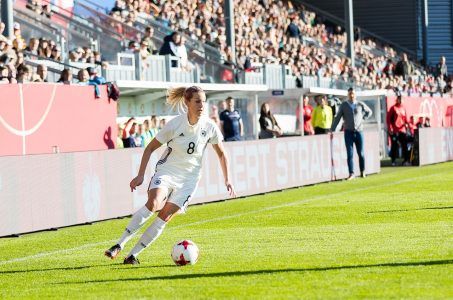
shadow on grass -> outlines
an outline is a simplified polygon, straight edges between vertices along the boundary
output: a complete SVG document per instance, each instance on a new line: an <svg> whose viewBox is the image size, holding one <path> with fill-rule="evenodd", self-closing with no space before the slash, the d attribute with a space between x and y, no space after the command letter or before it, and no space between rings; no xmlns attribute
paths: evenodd
<svg viewBox="0 0 453 300"><path fill-rule="evenodd" d="M447 206L445 207L431 207L412 209L407 209L393 210L375 211L371 211L366 213L379 213L396 212L414 211L423 210L440 210L449 209L453 209L453 206Z"/></svg>
<svg viewBox="0 0 453 300"><path fill-rule="evenodd" d="M391 263L358 265L325 267L315 268L280 269L240 271L228 272L206 273L183 274L163 276L142 277L132 278L107 279L103 280L91 280L72 282L58 282L53 284L76 284L99 283L107 283L121 281L137 281L160 280L173 280L184 279L201 278L224 277L229 277L266 274L272 274L294 272L305 272L328 271L333 270L356 269L364 268L385 267L394 267L417 266L442 265L453 264L453 259L447 260L423 261L413 262Z"/></svg>
<svg viewBox="0 0 453 300"><path fill-rule="evenodd" d="M7 274L21 273L38 272L64 271L80 270L96 268L103 268L103 267L112 269L117 270L129 270L125 268L124 268L121 261L117 261L119 262L114 264L92 265L81 266L67 267L48 268L40 269L32 269L10 270L5 270L0 271L0 275ZM173 265L167 264L169 265L162 265L146 266L146 268L161 268L175 266ZM142 267L145 268L145 266Z"/></svg>

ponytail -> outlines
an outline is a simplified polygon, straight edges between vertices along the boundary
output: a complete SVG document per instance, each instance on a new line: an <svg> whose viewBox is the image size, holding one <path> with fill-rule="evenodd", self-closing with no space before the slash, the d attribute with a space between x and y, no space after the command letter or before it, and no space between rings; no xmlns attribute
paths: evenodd
<svg viewBox="0 0 453 300"><path fill-rule="evenodd" d="M186 111L186 106L184 102L184 96L186 88L182 87L177 88L170 89L169 88L166 102L171 108L173 111L176 107L179 111Z"/></svg>
<svg viewBox="0 0 453 300"><path fill-rule="evenodd" d="M200 87L194 86L192 86L187 88L181 87L170 89L168 90L167 99L166 101L168 105L170 105L173 111L176 107L178 111L179 112L186 112L187 110L187 105L185 104L185 100L189 101L191 100L194 93L205 92Z"/></svg>

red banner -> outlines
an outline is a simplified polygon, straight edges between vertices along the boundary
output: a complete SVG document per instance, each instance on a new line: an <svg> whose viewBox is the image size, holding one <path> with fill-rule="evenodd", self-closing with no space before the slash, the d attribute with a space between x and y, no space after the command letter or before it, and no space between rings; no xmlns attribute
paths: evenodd
<svg viewBox="0 0 453 300"><path fill-rule="evenodd" d="M116 115L116 102L108 100L107 91L105 87L101 88L101 98L95 98L93 86L79 86L48 84L12 84L0 86L0 156L11 155L41 154L45 153L99 150L114 148L117 134Z"/></svg>
<svg viewBox="0 0 453 300"><path fill-rule="evenodd" d="M402 103L406 110L408 117L413 116L416 124L419 117L425 118L429 116L431 127L446 127L453 126L453 97L433 97L407 96L403 96L403 101ZM395 104L396 96L387 97L387 112Z"/></svg>

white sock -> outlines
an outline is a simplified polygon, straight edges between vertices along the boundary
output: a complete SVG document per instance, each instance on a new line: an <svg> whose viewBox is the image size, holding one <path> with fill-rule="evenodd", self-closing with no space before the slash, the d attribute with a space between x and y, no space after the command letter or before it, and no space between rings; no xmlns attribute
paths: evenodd
<svg viewBox="0 0 453 300"><path fill-rule="evenodd" d="M128 256L133 255L137 257L139 253L143 251L144 249L158 238L163 231L166 225L166 222L161 219L158 216L150 226L149 226L140 239L131 251Z"/></svg>
<svg viewBox="0 0 453 300"><path fill-rule="evenodd" d="M125 231L121 237L116 244L120 245L121 249L123 249L125 244L132 238L135 234L152 215L153 213L145 206L144 206L133 214L132 218L127 226Z"/></svg>

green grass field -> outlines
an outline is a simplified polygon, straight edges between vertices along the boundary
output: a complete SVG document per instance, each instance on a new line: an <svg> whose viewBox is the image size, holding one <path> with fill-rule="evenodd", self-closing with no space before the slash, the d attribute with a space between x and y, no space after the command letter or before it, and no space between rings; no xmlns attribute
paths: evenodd
<svg viewBox="0 0 453 300"><path fill-rule="evenodd" d="M107 221L94 224L26 235L19 238L0 238L0 298L138 298L175 299L272 298L278 299L397 298L437 299L453 298L453 162L420 168L384 168L381 174L353 181L323 184L229 201L191 207L186 215L178 216L169 224L161 237L140 256L141 266L122 266L122 260L139 236L128 244L120 259L112 261L104 257L103 253L122 232L129 219ZM192 239L199 247L202 255L195 266L175 267L170 257L171 245L182 239Z"/></svg>

